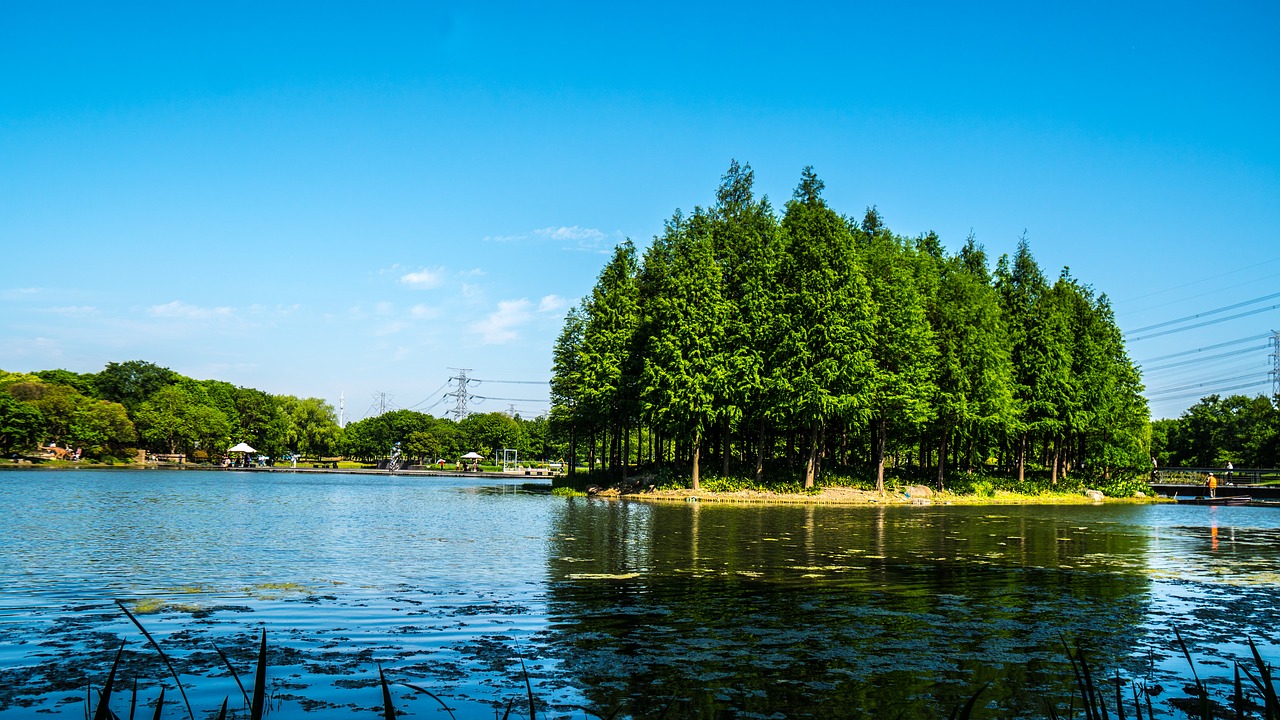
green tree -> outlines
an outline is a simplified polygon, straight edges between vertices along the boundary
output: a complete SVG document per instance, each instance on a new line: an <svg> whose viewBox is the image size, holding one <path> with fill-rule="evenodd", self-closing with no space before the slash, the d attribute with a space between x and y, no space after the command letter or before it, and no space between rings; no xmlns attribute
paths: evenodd
<svg viewBox="0 0 1280 720"><path fill-rule="evenodd" d="M642 375L642 410L653 426L687 441L690 451L692 488L700 488L700 457L703 439L717 417L716 390L723 387L721 352L729 309L721 294L722 284L706 216L698 211L687 221L678 211L667 224L664 235L655 239L644 259L649 290L647 315L648 335Z"/></svg>
<svg viewBox="0 0 1280 720"><path fill-rule="evenodd" d="M732 424L744 419L753 421L756 431L756 480L762 482L767 420L778 415L774 404L778 401L771 381L774 370L770 349L776 340L779 311L776 284L779 224L767 199L754 197L754 174L749 165L740 165L734 160L722 178L711 217L711 228L717 263L722 269L723 297L727 303L728 316L722 355L725 363L724 386L717 390L723 434L721 442L724 474L728 475L731 443L729 433Z"/></svg>
<svg viewBox="0 0 1280 720"><path fill-rule="evenodd" d="M872 320L872 302L848 225L821 199L823 183L807 166L782 221L784 251L777 283L783 317L774 350L774 386L778 394L786 398L790 423L807 431L809 439L803 486L814 487L825 424L834 417L848 423L865 422L869 402L868 387L873 369L869 351Z"/></svg>
<svg viewBox="0 0 1280 720"><path fill-rule="evenodd" d="M969 252L947 261L942 266L937 299L933 309L933 323L938 350L936 415L939 456L937 484L944 489L945 458L951 438L962 439L967 443L963 456L967 464L972 465L975 445L982 439L1004 436L1014 416L1012 363L997 295L988 283L984 259L980 268L974 267L975 249L970 236ZM989 448L983 448L985 458Z"/></svg>
<svg viewBox="0 0 1280 720"><path fill-rule="evenodd" d="M931 402L935 389L933 378L937 350L926 312L926 298L918 291L912 250L900 239L885 231L869 232L868 228L881 227L878 216L871 222L864 222L864 231L869 234L862 256L874 309L870 339L872 369L868 402L873 434L873 461L877 491L883 492L885 451L890 424L914 430L928 420L932 410Z"/></svg>
<svg viewBox="0 0 1280 720"><path fill-rule="evenodd" d="M500 412L472 413L458 423L458 430L466 447L487 457L495 457L495 453L505 449L518 449L524 442L522 427L516 420Z"/></svg>
<svg viewBox="0 0 1280 720"><path fill-rule="evenodd" d="M569 459L568 473L572 475L577 467L578 441L583 423L580 410L583 391L580 368L583 337L586 321L585 304L569 310L560 334L553 348L553 368L550 386L551 408L549 422L551 435L567 440Z"/></svg>
<svg viewBox="0 0 1280 720"><path fill-rule="evenodd" d="M176 383L181 377L177 372L145 361L136 360L122 363L108 363L105 368L94 376L93 384L97 391L97 397L122 404L132 413L146 400L161 388Z"/></svg>
<svg viewBox="0 0 1280 720"><path fill-rule="evenodd" d="M0 453L8 454L27 449L35 444L43 431L44 423L39 410L14 398L7 393L0 392Z"/></svg>
<svg viewBox="0 0 1280 720"><path fill-rule="evenodd" d="M625 474L623 443L625 429L634 421L636 396L635 375L627 372L639 319L636 254L633 243L629 239L616 247L613 257L603 270L586 305L587 310L579 354L577 372L579 380L579 407L609 434L609 462L613 472Z"/></svg>
<svg viewBox="0 0 1280 720"><path fill-rule="evenodd" d="M84 449L86 454L91 457L99 457L103 455L121 455L126 448L137 440L136 430L123 405L103 400L88 400L77 409L69 431L68 443Z"/></svg>

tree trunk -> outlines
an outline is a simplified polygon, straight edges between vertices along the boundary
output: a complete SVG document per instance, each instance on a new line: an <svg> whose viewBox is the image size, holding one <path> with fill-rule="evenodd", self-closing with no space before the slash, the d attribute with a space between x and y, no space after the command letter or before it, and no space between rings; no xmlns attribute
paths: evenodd
<svg viewBox="0 0 1280 720"><path fill-rule="evenodd" d="M811 430L811 439L806 466L804 485L805 489L814 488L817 470L817 459L820 431L820 421L814 421Z"/></svg>
<svg viewBox="0 0 1280 720"><path fill-rule="evenodd" d="M765 420L762 414L759 422L755 474L755 479L758 485L763 482L763 468L765 449L765 433L766 429Z"/></svg>
<svg viewBox="0 0 1280 720"><path fill-rule="evenodd" d="M576 469L576 426L571 425L569 436L569 465L567 473L571 478L574 474Z"/></svg>
<svg viewBox="0 0 1280 720"><path fill-rule="evenodd" d="M630 444L631 434L629 425L624 424L622 429L623 435L623 447L621 467L621 480L625 483L627 478L630 460Z"/></svg>
<svg viewBox="0 0 1280 720"><path fill-rule="evenodd" d="M1019 436L1018 445L1015 454L1015 460L1017 467L1017 475L1019 483L1023 482L1025 478L1025 462L1027 439L1025 432Z"/></svg>
<svg viewBox="0 0 1280 720"><path fill-rule="evenodd" d="M881 493L885 491L884 478L884 468L887 427L887 418L879 417L874 421L875 433L873 451L873 460L876 470L876 491Z"/></svg>
<svg viewBox="0 0 1280 720"><path fill-rule="evenodd" d="M945 427L941 433L938 455L937 486L939 491L945 490L945 470L949 432Z"/></svg>
<svg viewBox="0 0 1280 720"><path fill-rule="evenodd" d="M1050 458L1052 466L1051 471L1051 485L1057 485L1059 467L1060 445L1059 441L1054 440L1052 453Z"/></svg>
<svg viewBox="0 0 1280 720"><path fill-rule="evenodd" d="M723 422L722 449L722 477L728 478L730 473L731 440L730 436L731 432L729 419L726 416Z"/></svg>
<svg viewBox="0 0 1280 720"><path fill-rule="evenodd" d="M700 473L699 469L700 451L700 433L695 433L692 448L692 463L691 486L694 491L700 490Z"/></svg>

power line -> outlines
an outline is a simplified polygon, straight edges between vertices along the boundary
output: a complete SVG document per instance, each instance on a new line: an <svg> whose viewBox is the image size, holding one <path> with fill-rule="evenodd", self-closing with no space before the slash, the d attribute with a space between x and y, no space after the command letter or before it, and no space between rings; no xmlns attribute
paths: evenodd
<svg viewBox="0 0 1280 720"><path fill-rule="evenodd" d="M1232 382L1249 378L1254 378L1264 374L1270 374L1264 371L1261 372L1255 371L1253 372L1231 377L1221 378L1203 382L1169 387L1160 390L1148 391L1146 394L1148 398L1153 395L1164 395L1170 393L1178 392L1195 388L1201 388L1222 383Z"/></svg>
<svg viewBox="0 0 1280 720"><path fill-rule="evenodd" d="M1198 390L1191 392L1167 397L1163 397L1153 401L1150 401L1152 405L1158 405L1172 401L1182 400L1194 397L1203 397L1209 394L1221 394L1227 392L1261 386L1270 381L1255 381L1228 387L1214 388L1210 391Z"/></svg>
<svg viewBox="0 0 1280 720"><path fill-rule="evenodd" d="M1133 342L1162 336L1199 328L1261 313L1280 308L1280 303L1267 307L1255 309L1223 318L1214 319L1195 324L1151 334L1143 337L1136 337L1129 340L1129 342Z"/></svg>
<svg viewBox="0 0 1280 720"><path fill-rule="evenodd" d="M536 385L549 385L549 381L524 381L504 380L482 379L473 379L473 382L480 384L481 383L521 384Z"/></svg>
<svg viewBox="0 0 1280 720"><path fill-rule="evenodd" d="M1198 282L1205 282L1261 267L1261 266L1280 261L1280 256L1244 267L1200 279L1190 284L1194 284ZM1138 300L1182 289L1183 285L1163 289L1132 298L1128 298L1122 301L1128 303Z"/></svg>
<svg viewBox="0 0 1280 720"><path fill-rule="evenodd" d="M1271 332L1224 342L1191 350L1187 350L1150 358L1141 362L1141 364L1179 357L1210 350L1213 350L1233 345L1271 337Z"/></svg>
<svg viewBox="0 0 1280 720"><path fill-rule="evenodd" d="M1210 361L1225 358L1235 357L1271 347L1271 344L1266 344L1227 352L1214 355L1203 356L1157 366L1150 367L1142 366L1143 373L1155 373L1171 369Z"/></svg>
<svg viewBox="0 0 1280 720"><path fill-rule="evenodd" d="M1260 302L1262 302L1280 297L1280 293L1273 294L1240 302L1212 310L1143 327L1132 330L1125 333L1127 335L1135 334L1149 330L1165 327L1181 323L1188 320L1196 319L1235 309Z"/></svg>
<svg viewBox="0 0 1280 720"><path fill-rule="evenodd" d="M440 391L447 387L450 381L446 381L442 386L431 392L427 397L415 404L404 408L411 410L416 408L429 400L433 397L436 397Z"/></svg>
<svg viewBox="0 0 1280 720"><path fill-rule="evenodd" d="M550 402L549 400L520 398L507 398L473 395L472 398L479 400L490 400L506 402L518 402L541 403L545 404Z"/></svg>

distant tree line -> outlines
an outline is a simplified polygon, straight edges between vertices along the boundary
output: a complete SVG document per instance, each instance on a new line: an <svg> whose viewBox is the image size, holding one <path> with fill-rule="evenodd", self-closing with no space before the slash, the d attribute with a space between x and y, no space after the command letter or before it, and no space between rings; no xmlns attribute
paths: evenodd
<svg viewBox="0 0 1280 720"><path fill-rule="evenodd" d="M404 455L422 461L453 457L474 450L491 457L494 449L517 448L522 458L548 456L546 418L528 421L497 413L475 414L458 423L403 409L340 426L333 407L322 399L277 395L216 380L196 380L147 361L111 362L100 373L77 373L62 369L23 373L0 371L0 453L7 455L54 443L64 448L80 448L88 459L126 458L137 447L156 453L184 454L191 459L216 459L237 442L246 442L263 454L276 459L286 454L316 457L349 456L367 461L387 456L394 442L401 442Z"/></svg>
<svg viewBox="0 0 1280 720"><path fill-rule="evenodd" d="M1066 472L1104 477L1149 466L1149 416L1138 371L1129 358L1108 300L1065 270L1048 282L1023 237L1013 257L1000 256L993 271L982 248L971 235L958 253L948 254L934 232L910 238L892 233L873 206L858 220L840 214L823 201L823 182L807 167L780 217L753 189L753 170L734 161L721 181L714 206L675 213L641 258L630 240L618 245L590 294L569 312L553 352L552 435L593 467L602 463L619 476L641 462L686 463L696 489L705 457L717 459L724 476L736 471L763 482L766 463L790 470L811 488L825 467L867 473L882 489L887 465L909 467L943 485L948 469L996 466L1021 478L1030 466L1055 481Z"/></svg>
<svg viewBox="0 0 1280 720"><path fill-rule="evenodd" d="M1234 395L1226 397L1209 395L1190 407L1178 419L1161 419L1152 422L1152 452L1161 467L1223 467L1229 462L1237 467L1262 468L1280 468L1280 395L1274 397Z"/></svg>

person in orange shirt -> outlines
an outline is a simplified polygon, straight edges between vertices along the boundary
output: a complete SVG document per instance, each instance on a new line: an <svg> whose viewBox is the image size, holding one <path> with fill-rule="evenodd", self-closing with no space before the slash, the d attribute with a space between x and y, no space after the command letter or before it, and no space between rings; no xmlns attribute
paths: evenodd
<svg viewBox="0 0 1280 720"><path fill-rule="evenodd" d="M1211 473L1208 476L1207 484L1209 492L1209 497L1211 498L1215 497L1216 493L1217 481L1216 477Z"/></svg>

